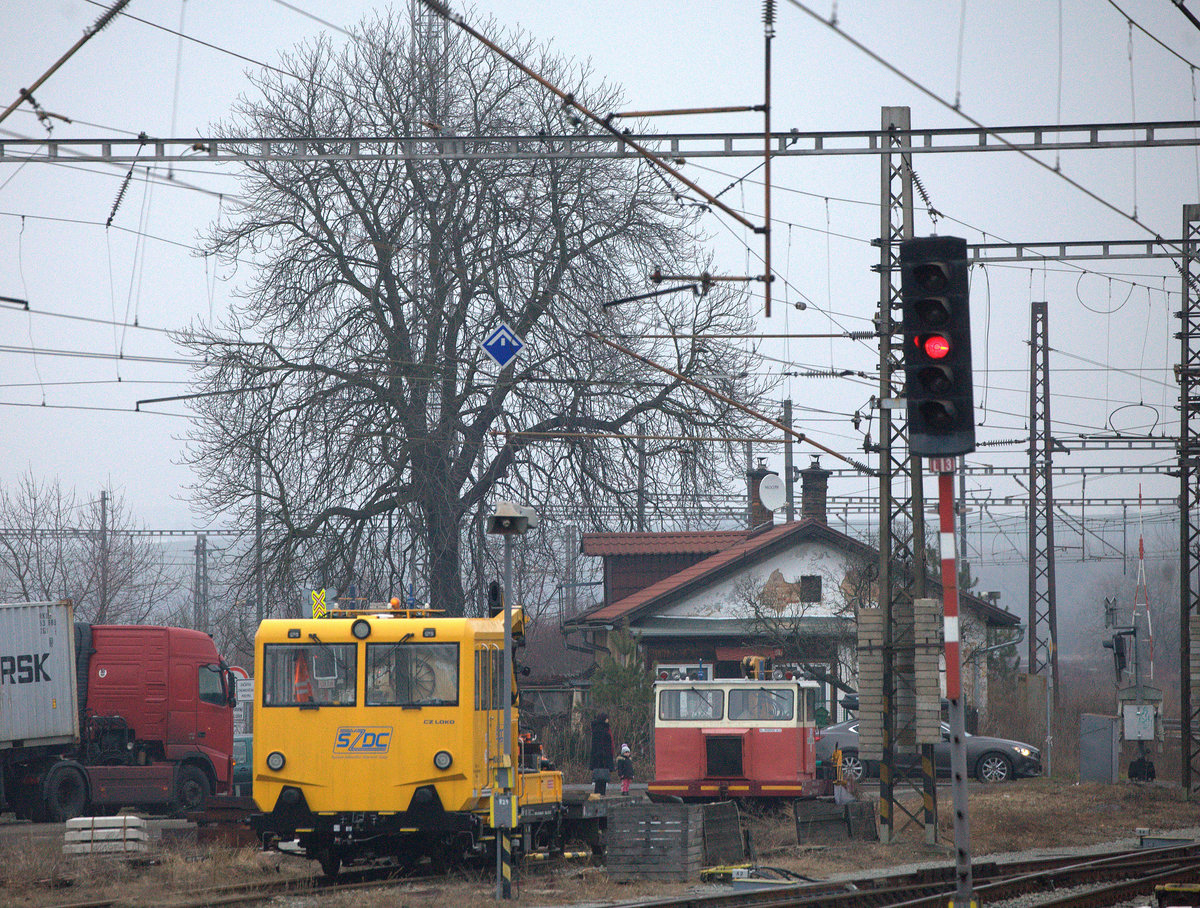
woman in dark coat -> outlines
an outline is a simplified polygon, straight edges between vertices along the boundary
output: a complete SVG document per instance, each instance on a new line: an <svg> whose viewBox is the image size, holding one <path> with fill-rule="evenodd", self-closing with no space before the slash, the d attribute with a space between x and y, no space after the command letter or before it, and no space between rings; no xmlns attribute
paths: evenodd
<svg viewBox="0 0 1200 908"><path fill-rule="evenodd" d="M590 761L589 766L594 784L594 793L601 796L605 794L608 781L612 771L614 755L614 745L609 718L606 713L599 713L593 721L591 726L592 736Z"/></svg>

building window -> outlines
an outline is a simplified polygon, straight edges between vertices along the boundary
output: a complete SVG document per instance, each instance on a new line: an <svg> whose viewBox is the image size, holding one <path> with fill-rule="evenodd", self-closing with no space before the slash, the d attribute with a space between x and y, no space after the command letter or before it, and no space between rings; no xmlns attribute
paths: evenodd
<svg viewBox="0 0 1200 908"><path fill-rule="evenodd" d="M821 587L821 583L822 579L820 575L802 575L800 583L800 598L802 602L820 602L822 598Z"/></svg>

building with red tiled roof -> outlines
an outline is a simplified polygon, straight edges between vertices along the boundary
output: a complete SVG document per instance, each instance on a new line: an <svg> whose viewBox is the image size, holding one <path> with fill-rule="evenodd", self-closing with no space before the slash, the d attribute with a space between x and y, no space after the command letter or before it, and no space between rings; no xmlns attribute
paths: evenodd
<svg viewBox="0 0 1200 908"><path fill-rule="evenodd" d="M703 672L706 677L738 676L744 656L763 655L780 664L801 666L824 680L824 698L831 715L837 716L838 690L856 690L857 609L876 605L879 593L872 582L878 568L878 550L827 525L825 518L825 471L816 464L804 472L802 520L774 525L772 515L758 507L761 524L753 529L711 532L621 533L583 534L581 553L603 558L604 600L570 622L602 647L611 631L620 627L636 637L648 668L668 675ZM986 644L988 627L1016 627L1019 619L984 599L963 593L960 606L964 657ZM967 695L976 706L986 701L984 673L965 672L966 685L980 684ZM936 582L931 580L930 596L941 594Z"/></svg>

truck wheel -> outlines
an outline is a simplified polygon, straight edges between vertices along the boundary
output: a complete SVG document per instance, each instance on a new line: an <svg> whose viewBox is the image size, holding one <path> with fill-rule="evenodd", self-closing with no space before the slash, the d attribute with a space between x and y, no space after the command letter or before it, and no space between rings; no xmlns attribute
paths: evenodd
<svg viewBox="0 0 1200 908"><path fill-rule="evenodd" d="M211 788L206 774L198 767L191 765L186 765L179 768L176 775L175 794L175 805L179 810L186 811L201 809L211 793Z"/></svg>
<svg viewBox="0 0 1200 908"><path fill-rule="evenodd" d="M62 822L82 815L87 805L87 785L83 774L76 766L62 765L52 769L45 780L43 789L47 816L51 822Z"/></svg>

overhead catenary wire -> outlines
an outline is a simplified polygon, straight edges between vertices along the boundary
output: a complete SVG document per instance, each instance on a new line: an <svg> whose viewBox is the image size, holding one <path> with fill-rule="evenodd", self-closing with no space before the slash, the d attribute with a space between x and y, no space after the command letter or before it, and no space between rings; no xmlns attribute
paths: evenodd
<svg viewBox="0 0 1200 908"><path fill-rule="evenodd" d="M25 222L22 218L18 238L17 260L18 272L20 278L25 299L28 300L29 292L24 270L24 240ZM26 314L26 325L30 346L36 348L36 342L34 338L32 318L28 314L29 306L26 301L24 310ZM33 359L34 371L39 383L43 382L39 364L36 355ZM43 404L45 401L45 392L43 386L41 394Z"/></svg>
<svg viewBox="0 0 1200 908"><path fill-rule="evenodd" d="M182 69L183 47L183 34L187 0L180 0L180 13L178 30L180 34L177 40L176 59L171 114L171 135L176 135L178 104L180 92L180 84ZM167 179L173 179L174 173L173 163L168 163L167 174Z"/></svg>
<svg viewBox="0 0 1200 908"><path fill-rule="evenodd" d="M29 213L24 212L0 211L0 217L8 217L56 223L105 228L108 228L104 221ZM158 242L195 252L196 246L149 233L124 227L118 224L113 224L112 230L146 238ZM240 264L250 264L249 260L240 258L232 260Z"/></svg>
<svg viewBox="0 0 1200 908"><path fill-rule="evenodd" d="M605 439L647 441L710 443L740 443L765 444L788 443L792 439L761 436L745 436L664 435L641 432L624 433L616 432L550 431L516 430L502 430L489 430L489 436L500 438L518 437L527 438L570 439L575 438L601 440Z"/></svg>
<svg viewBox="0 0 1200 908"><path fill-rule="evenodd" d="M572 109L588 119L604 131L617 138L649 163L655 172L668 175L747 228L764 235L765 272L760 278L764 285L766 315L770 316L771 283L775 277L770 266L770 211L768 191L764 226L760 227L695 183L661 158L576 100L573 94L562 90L468 24L462 16L456 15L440 0L419 0L428 8L469 35L560 99L564 107ZM769 184L769 114L766 123L766 169ZM769 35L767 70L769 74Z"/></svg>
<svg viewBox="0 0 1200 908"><path fill-rule="evenodd" d="M165 385L188 385L192 383L188 380L170 379L127 379L119 381L115 379L102 379L94 380L84 379L82 380L73 380L38 382L6 382L0 383L0 388L12 389L30 387L62 387L108 385L132 385L145 384L158 386Z"/></svg>
<svg viewBox="0 0 1200 908"><path fill-rule="evenodd" d="M182 39L202 46L276 73L319 88L329 88L291 72L229 49L183 33L177 30L134 15L121 9L119 13L122 17L178 37ZM93 6L102 7L100 0L83 0ZM130 0L124 0L119 5L123 7Z"/></svg>
<svg viewBox="0 0 1200 908"><path fill-rule="evenodd" d="M1145 287L1168 295L1177 294L1179 291L1156 287L1133 280L1124 280L1125 276L1118 272L1102 271L1035 250L1029 250L1026 254L1032 262L1039 262L1043 269L1051 262L1061 263L1065 272L1106 277L1134 287ZM781 217L772 217L773 224L812 232L865 245L872 245L871 239L791 221ZM825 195L781 185L776 181L774 190L845 204L876 208L879 204L878 200L872 201ZM1011 245L1015 242L992 231L987 231L974 224L937 209L936 213L938 217L979 233L984 238ZM1032 265L1014 262L982 262L978 265L1009 270L1029 270ZM733 176L726 171L692 161L689 166L720 176ZM1200 184L1200 147L1197 151L1198 184Z"/></svg>
<svg viewBox="0 0 1200 908"><path fill-rule="evenodd" d="M0 122L5 119L23 102L30 99L33 93L86 43L109 24L115 16L123 10L130 0L117 0L89 27L70 49L64 54L41 76L37 79L27 88L21 89L16 100L0 113Z"/></svg>
<svg viewBox="0 0 1200 908"><path fill-rule="evenodd" d="M725 403L790 435L797 440L810 445L848 464L864 474L873 475L874 471L862 463L846 456L810 438L805 434L760 413L731 397L696 381L593 332L587 331L585 335L643 363L661 371Z"/></svg>
<svg viewBox="0 0 1200 908"><path fill-rule="evenodd" d="M31 315L90 323L100 325L134 329L163 334L173 334L181 330L146 325L138 323L133 323L73 314L35 309L26 304L26 308Z"/></svg>
<svg viewBox="0 0 1200 908"><path fill-rule="evenodd" d="M685 186L748 228L755 229L755 225L743 215L721 202L652 152L576 100L573 94L562 90L507 51L468 24L462 16L454 14L441 0L418 0L425 6L475 39L561 100L565 108L571 108L632 149L653 166L669 174Z"/></svg>
<svg viewBox="0 0 1200 908"><path fill-rule="evenodd" d="M675 339L732 340L793 339L824 339L829 338L855 340L868 340L879 336L873 331L845 331L829 333L758 333L754 334L688 333L620 333L621 337L631 339Z"/></svg>
<svg viewBox="0 0 1200 908"><path fill-rule="evenodd" d="M1113 0L1108 0L1109 4L1124 18L1129 22L1131 26L1136 28L1170 54L1185 64L1194 69L1196 65L1169 46L1135 20L1127 13ZM1190 14L1185 9L1181 0L1170 0L1191 18ZM1197 21L1193 18L1193 22Z"/></svg>
<svg viewBox="0 0 1200 908"><path fill-rule="evenodd" d="M1101 271L1036 250L1028 250L1026 254L1030 261L1040 263L1041 270L1047 270L1047 263L1058 262L1063 266L1060 272L1106 277L1134 287L1145 287L1169 295L1177 295L1178 291L1123 278L1141 276L1137 274L1126 275L1119 272ZM866 237L860 237L775 217L773 223L780 225L826 235L864 245L872 245L872 240ZM841 203L877 208L879 202L823 195L776 184L775 190ZM938 217L979 233L986 240L990 239L1009 245L1015 244L1012 240L947 213L939 209L936 213ZM1014 270L1031 270L1031 264L1015 262L1001 262L979 261L978 266ZM692 167L722 176L731 176L725 171L690 161Z"/></svg>
<svg viewBox="0 0 1200 908"><path fill-rule="evenodd" d="M1019 147L935 92L870 48L844 31L835 23L831 23L800 0L786 0L794 7L828 28L878 64L932 100L952 111L977 128L983 130L1001 144L1057 177L1087 197L1150 234L1157 243L1178 253L1183 251L1163 238L1163 234L1138 218L1137 214L1128 212L1053 166L1039 159L1036 155Z"/></svg>
<svg viewBox="0 0 1200 908"><path fill-rule="evenodd" d="M730 226L718 220L718 222L723 227L740 243L745 247L748 255L755 255L754 251L751 248ZM1115 279L1110 275L1106 275L1105 273L1093 271L1074 264L1075 263L1067 263L1072 266L1071 271L1074 273L1078 272L1081 278L1083 274L1093 274L1106 277L1110 280ZM987 270L988 263L980 263L981 271L985 276L986 279L988 277ZM1130 286L1131 288L1135 286L1145 286L1149 287L1149 285L1141 285L1136 282L1121 281L1121 282ZM832 323L837 324L837 319L832 318L832 313L827 311L822 312L834 322ZM792 286L785 276L781 276L786 286ZM859 317L852 315L842 313L840 317ZM822 311L820 306L813 305L813 308L820 312ZM986 403L986 387L985 385L984 397ZM980 231L986 238L987 234L982 231ZM985 424L986 416L984 421L980 423L981 425ZM1175 266L1178 271L1178 265L1176 262ZM1160 288L1151 288L1157 291ZM1044 262L1048 257L1043 257ZM989 281L989 290L990 288L990 279ZM958 219L950 219L954 221ZM979 228L971 228L975 230ZM1027 268L1029 266L1021 266ZM1168 292L1169 296L1169 292L1164 290L1163 292Z"/></svg>
<svg viewBox="0 0 1200 908"><path fill-rule="evenodd" d="M143 414L174 417L179 418L191 418L189 414L124 407L74 404L63 404L44 402L39 403L8 401L0 401L0 407L30 408L48 410L60 410L105 413Z"/></svg>

